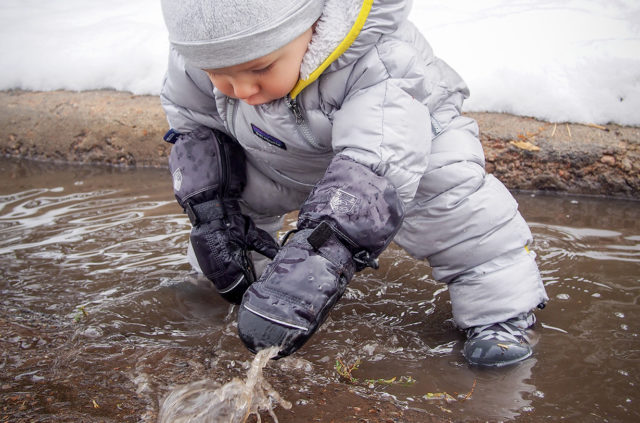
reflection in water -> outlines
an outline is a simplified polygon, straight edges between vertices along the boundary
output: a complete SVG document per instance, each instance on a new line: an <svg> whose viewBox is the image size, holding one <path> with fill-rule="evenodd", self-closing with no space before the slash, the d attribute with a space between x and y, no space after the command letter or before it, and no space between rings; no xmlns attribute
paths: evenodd
<svg viewBox="0 0 640 423"><path fill-rule="evenodd" d="M476 386L472 400L469 404L463 404L461 412L467 411L469 415L493 421L515 418L524 412L533 412L532 401L533 395L536 391L536 387L532 384L532 371L537 362L534 357L518 365L500 369L487 369L482 372L478 372L477 378L481 381Z"/></svg>
<svg viewBox="0 0 640 423"><path fill-rule="evenodd" d="M182 394L171 389L177 385L204 390L207 399L232 380L244 380L255 361L236 336L235 308L221 300L207 281L192 273L184 253L190 225L175 203L166 171L66 167L2 160L0 166L5 177L0 188L0 304L0 399L10 420L111 421L156 421L164 397L171 403ZM582 420L586 417L625 421L638 419L640 372L639 336L640 212L637 203L579 198L519 195L520 208L532 226L542 275L552 301L538 314L539 326L535 358L507 369L483 370L467 366L460 352L463 336L453 325L446 286L432 281L428 264L411 260L394 244L382 255L380 271L365 270L352 281L345 295L312 340L294 356L272 362L264 368L266 382L292 403L291 412L279 405L273 412L281 422L370 418L377 407L388 404L454 421L507 420L519 417ZM350 384L334 368L338 359L345 363L361 362ZM179 413L179 409L166 406L161 413Z"/></svg>

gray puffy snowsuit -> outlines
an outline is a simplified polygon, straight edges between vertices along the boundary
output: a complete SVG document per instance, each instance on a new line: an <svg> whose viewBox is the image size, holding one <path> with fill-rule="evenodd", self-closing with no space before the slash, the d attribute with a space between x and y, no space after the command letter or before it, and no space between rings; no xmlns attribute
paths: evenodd
<svg viewBox="0 0 640 423"><path fill-rule="evenodd" d="M455 322L462 328L504 321L548 301L532 252L527 247L531 240L530 230L518 211L516 201L498 180L484 171L484 159L476 122L459 114L469 90L456 72L433 54L431 47L407 17L411 2L406 0L375 0L370 10L362 0L328 0L302 64L301 80L288 97L262 105L252 106L225 96L214 87L204 71L188 66L177 52L172 49L161 98L171 128L182 133L191 132L202 126L218 129L236 138L245 151L247 163L247 184L240 204L259 226L273 232L282 215L299 208L336 154L340 153L368 167L392 183L405 205L404 224L393 240L417 259L428 259L435 279L448 283ZM355 35L355 39L350 45L344 40Z"/></svg>

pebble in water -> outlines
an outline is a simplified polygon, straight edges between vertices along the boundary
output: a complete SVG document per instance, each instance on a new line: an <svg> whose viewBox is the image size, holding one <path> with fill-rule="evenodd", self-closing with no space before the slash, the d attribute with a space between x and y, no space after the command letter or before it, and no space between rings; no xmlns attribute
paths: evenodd
<svg viewBox="0 0 640 423"><path fill-rule="evenodd" d="M161 406L158 421L160 423L211 423L215 422L234 423L245 422L250 415L255 414L260 423L259 411L267 411L276 423L278 420L273 410L277 404L286 409L291 409L291 403L283 399L271 386L263 376L262 371L271 358L277 354L279 348L273 347L261 351L257 354L248 371L246 380L235 378L221 387L216 381L203 380L176 388L166 397Z"/></svg>

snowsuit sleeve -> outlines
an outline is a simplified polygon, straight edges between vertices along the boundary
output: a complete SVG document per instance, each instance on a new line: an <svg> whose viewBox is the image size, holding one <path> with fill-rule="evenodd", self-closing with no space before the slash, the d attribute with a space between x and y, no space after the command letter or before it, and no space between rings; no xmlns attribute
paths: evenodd
<svg viewBox="0 0 640 423"><path fill-rule="evenodd" d="M186 65L183 58L171 47L169 57L168 68L164 80L160 96L162 105L166 114L170 127L180 133L187 133L193 131L200 126L204 126L225 131L224 125L217 112L215 99L213 93L213 85L204 72Z"/></svg>
<svg viewBox="0 0 640 423"><path fill-rule="evenodd" d="M333 125L333 149L369 167L392 182L404 202L410 201L414 195L421 177L427 168L432 136L430 114L428 107L417 99L427 97L422 83L421 66L415 66L416 54L410 51L395 55L402 59L393 64L385 63L379 53L378 48L374 48L354 67L349 78L345 98L339 110L335 113ZM398 48L412 50L407 45L398 43Z"/></svg>

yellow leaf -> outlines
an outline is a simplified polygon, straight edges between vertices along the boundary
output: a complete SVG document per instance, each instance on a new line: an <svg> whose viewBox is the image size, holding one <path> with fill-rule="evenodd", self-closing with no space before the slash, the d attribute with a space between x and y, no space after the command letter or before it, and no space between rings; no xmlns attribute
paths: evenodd
<svg viewBox="0 0 640 423"><path fill-rule="evenodd" d="M96 408L100 408L100 407L95 400L92 399L93 407Z"/></svg>
<svg viewBox="0 0 640 423"><path fill-rule="evenodd" d="M540 149L539 147L527 141L512 141L509 143L520 149L528 151L539 151Z"/></svg>
<svg viewBox="0 0 640 423"><path fill-rule="evenodd" d="M428 393L423 396L424 399L429 400L444 400L447 402L452 402L457 400L449 394L445 392L437 392L435 393Z"/></svg>

